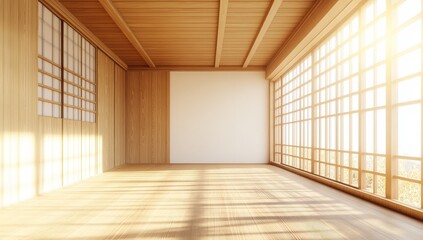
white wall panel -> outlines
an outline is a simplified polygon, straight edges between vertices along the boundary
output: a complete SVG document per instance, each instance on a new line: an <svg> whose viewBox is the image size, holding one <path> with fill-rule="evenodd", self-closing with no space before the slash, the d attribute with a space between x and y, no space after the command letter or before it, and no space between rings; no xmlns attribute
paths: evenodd
<svg viewBox="0 0 423 240"><path fill-rule="evenodd" d="M269 82L265 80L264 72L171 72L170 79L170 163L268 163L268 92Z"/></svg>

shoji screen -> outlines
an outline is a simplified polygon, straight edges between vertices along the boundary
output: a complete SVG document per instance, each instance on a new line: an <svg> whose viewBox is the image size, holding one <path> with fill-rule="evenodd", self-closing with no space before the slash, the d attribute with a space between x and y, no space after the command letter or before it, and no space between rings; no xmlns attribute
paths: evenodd
<svg viewBox="0 0 423 240"><path fill-rule="evenodd" d="M282 81L280 80L276 82L275 81L274 92L274 142L275 146L274 149L275 153L274 158L275 162L280 163L282 162L282 144L281 140L282 136Z"/></svg>
<svg viewBox="0 0 423 240"><path fill-rule="evenodd" d="M274 115L275 161L310 172L308 165L312 161L311 173L358 188L366 192L398 201L418 208L422 207L422 129L422 58L423 54L422 41L422 1L412 0L369 0L364 4L337 29L328 36L307 55L300 60L275 83ZM308 84L312 85L311 102ZM282 155L278 145L282 145ZM309 155L310 148L314 154Z"/></svg>
<svg viewBox="0 0 423 240"><path fill-rule="evenodd" d="M393 111L392 125L394 126L392 134L393 146L392 145L393 159L392 163L393 185L392 197L402 202L418 207L422 206L422 177L422 150L422 72L422 10L421 1L397 1L392 4L392 27L393 31L392 36L392 74L393 88L392 101Z"/></svg>
<svg viewBox="0 0 423 240"><path fill-rule="evenodd" d="M61 58L61 20L48 9L40 3L38 3L38 70L38 114L44 116L56 117L61 118Z"/></svg>
<svg viewBox="0 0 423 240"><path fill-rule="evenodd" d="M316 49L314 53L315 69L315 75L314 86L315 90L314 97L315 131L316 135L315 142L316 147L315 154L315 173L353 186L358 187L359 183L358 177L359 159L359 144L358 140L359 132L358 124L359 124L359 50L359 17L355 16L342 27Z"/></svg>
<svg viewBox="0 0 423 240"><path fill-rule="evenodd" d="M312 95L312 73L311 56L308 56L282 78L282 152L282 163L311 172L312 167L311 160L312 149L311 148L311 141Z"/></svg>
<svg viewBox="0 0 423 240"><path fill-rule="evenodd" d="M94 46L89 43L88 41L83 38L82 41L82 72L81 81L82 85L81 88L82 106L81 104L82 112L82 121L89 122L96 122L96 87L95 64L95 59L96 59L95 55L96 51Z"/></svg>
<svg viewBox="0 0 423 240"><path fill-rule="evenodd" d="M67 24L65 23L63 28L64 34L64 49L63 53L64 65L63 63L64 75L63 81L64 83L64 118L68 119L77 120L82 120L81 108L82 104L82 94L80 86L82 85L82 43L82 38L80 34Z"/></svg>
<svg viewBox="0 0 423 240"><path fill-rule="evenodd" d="M63 54L64 62L63 64L64 76L63 80L64 84L64 119L80 120L90 122L95 122L96 104L95 61L95 47L85 39L76 31L66 23L64 23L64 37Z"/></svg>

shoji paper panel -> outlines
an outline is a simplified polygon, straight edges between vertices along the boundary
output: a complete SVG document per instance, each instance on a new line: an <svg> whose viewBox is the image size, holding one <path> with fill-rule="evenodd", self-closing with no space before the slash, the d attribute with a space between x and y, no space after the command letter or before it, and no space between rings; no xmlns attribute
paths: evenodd
<svg viewBox="0 0 423 240"><path fill-rule="evenodd" d="M64 80L64 118L69 119L78 120L82 120L81 107L82 106L81 95L82 95L80 87L82 82L81 76L82 72L82 68L81 64L82 60L82 39L81 35L65 22L63 32L64 30L64 43L63 47L64 59Z"/></svg>
<svg viewBox="0 0 423 240"><path fill-rule="evenodd" d="M87 122L96 122L95 116L96 108L96 77L95 70L96 68L95 63L96 55L95 51L95 47L86 40L82 38L82 68L81 87L80 92L81 90L82 104L82 121Z"/></svg>
<svg viewBox="0 0 423 240"><path fill-rule="evenodd" d="M38 1L38 115L60 118L61 116L61 78L62 72L61 67L61 54L62 34L61 29L62 21L47 8Z"/></svg>
<svg viewBox="0 0 423 240"><path fill-rule="evenodd" d="M119 166L125 164L125 72L121 67L119 67L116 63L115 68L115 166Z"/></svg>
<svg viewBox="0 0 423 240"><path fill-rule="evenodd" d="M127 146L126 151L128 154L126 163L145 163L158 164L169 163L169 72L161 71L128 71L126 90L126 106L127 110L126 123L126 142Z"/></svg>
<svg viewBox="0 0 423 240"><path fill-rule="evenodd" d="M114 112L114 67L115 63L107 56L103 52L99 51L97 52L98 60L98 121L97 119L98 127L98 154L99 160L102 164L101 170L106 171L115 166L114 161Z"/></svg>

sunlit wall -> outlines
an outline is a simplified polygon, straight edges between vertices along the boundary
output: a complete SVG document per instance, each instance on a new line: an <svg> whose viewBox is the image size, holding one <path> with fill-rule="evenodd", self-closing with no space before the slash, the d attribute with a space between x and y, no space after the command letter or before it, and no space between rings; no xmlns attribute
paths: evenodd
<svg viewBox="0 0 423 240"><path fill-rule="evenodd" d="M307 55L274 83L274 162L290 166L361 189L369 193L396 200L402 203L418 208L422 207L422 181L421 177L422 165L421 117L422 113L421 83L422 71L422 16L420 0L372 0L367 2L340 27L328 36Z"/></svg>

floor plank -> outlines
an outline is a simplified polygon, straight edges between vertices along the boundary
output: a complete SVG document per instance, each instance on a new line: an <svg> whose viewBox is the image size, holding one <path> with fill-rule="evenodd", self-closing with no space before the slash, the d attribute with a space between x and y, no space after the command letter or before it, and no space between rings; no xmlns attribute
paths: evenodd
<svg viewBox="0 0 423 240"><path fill-rule="evenodd" d="M0 239L176 239L371 239L423 239L423 223L351 196L270 165L134 165L123 167L75 185L0 210Z"/></svg>

